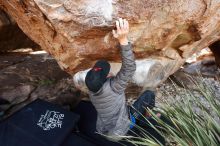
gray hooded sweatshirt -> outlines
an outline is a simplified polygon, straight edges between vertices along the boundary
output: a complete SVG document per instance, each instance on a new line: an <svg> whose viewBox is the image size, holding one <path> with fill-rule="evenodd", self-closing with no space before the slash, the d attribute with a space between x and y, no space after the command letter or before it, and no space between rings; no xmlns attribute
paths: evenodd
<svg viewBox="0 0 220 146"><path fill-rule="evenodd" d="M119 136L124 136L128 132L130 125L129 115L126 103L125 96L125 90L129 80L131 79L136 69L136 66L134 56L130 42L128 45L121 46L122 65L120 70L115 77L112 77L108 79L107 80L99 91L95 93L90 91L89 94L92 103L95 107L97 111L98 116L97 119L96 127L97 131L101 134L106 135L114 139L120 139Z"/></svg>

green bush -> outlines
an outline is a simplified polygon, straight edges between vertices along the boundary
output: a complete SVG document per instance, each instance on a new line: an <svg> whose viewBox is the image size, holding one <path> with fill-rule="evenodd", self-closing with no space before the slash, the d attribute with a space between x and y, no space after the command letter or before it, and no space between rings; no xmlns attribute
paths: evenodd
<svg viewBox="0 0 220 146"><path fill-rule="evenodd" d="M160 108L154 110L158 111L168 119L172 123L171 125L164 122L160 119L151 111L149 111L153 117L159 124L163 130L159 132L165 137L167 145L188 146L216 146L220 145L220 125L219 121L220 113L220 105L219 101L213 92L207 84L194 82L195 86L196 85L201 96L196 96L189 90L184 89L184 94L179 100L175 100L175 102L171 103L166 101L162 104ZM162 145L157 140L149 137L147 135L143 138L138 137L132 138L127 138L126 140L134 144L138 145L142 145L155 146ZM152 124L151 126L157 130Z"/></svg>

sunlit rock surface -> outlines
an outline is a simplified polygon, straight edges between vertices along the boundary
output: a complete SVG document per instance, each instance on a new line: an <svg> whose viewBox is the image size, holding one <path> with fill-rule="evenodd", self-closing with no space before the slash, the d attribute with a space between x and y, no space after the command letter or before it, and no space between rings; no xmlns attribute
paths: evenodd
<svg viewBox="0 0 220 146"><path fill-rule="evenodd" d="M116 46L117 42L112 36L111 31L114 27L114 22L118 17L122 17L128 19L130 23L130 31L129 38L134 48L134 52L137 60L144 59L159 63L158 68L152 69L156 72L160 71L164 73L163 78L173 73L184 63L186 58L190 57L193 53L202 49L208 46L220 38L220 0L128 0L46 0L12 0L8 1L4 0L0 0L0 7L9 13L16 21L22 30L45 50L54 56L61 68L71 74L89 68L97 59L106 59L113 62L120 62L120 57L119 52Z"/></svg>

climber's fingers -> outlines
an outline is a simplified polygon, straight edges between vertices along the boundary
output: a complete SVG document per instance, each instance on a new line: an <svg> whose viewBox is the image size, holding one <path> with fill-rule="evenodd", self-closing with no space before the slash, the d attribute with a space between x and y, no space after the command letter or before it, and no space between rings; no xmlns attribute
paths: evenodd
<svg viewBox="0 0 220 146"><path fill-rule="evenodd" d="M123 36L128 34L129 30L129 24L127 20L125 19L119 18L116 22L116 26L117 30L113 30L112 32L114 37L116 38L123 37Z"/></svg>
<svg viewBox="0 0 220 146"><path fill-rule="evenodd" d="M119 21L116 21L116 24L117 32L121 29L120 26L119 22L120 23Z"/></svg>
<svg viewBox="0 0 220 146"><path fill-rule="evenodd" d="M120 30L123 30L124 28L124 20L121 18L119 18L119 22Z"/></svg>
<svg viewBox="0 0 220 146"><path fill-rule="evenodd" d="M116 30L112 30L113 36L116 38L118 38L118 34L117 34Z"/></svg>

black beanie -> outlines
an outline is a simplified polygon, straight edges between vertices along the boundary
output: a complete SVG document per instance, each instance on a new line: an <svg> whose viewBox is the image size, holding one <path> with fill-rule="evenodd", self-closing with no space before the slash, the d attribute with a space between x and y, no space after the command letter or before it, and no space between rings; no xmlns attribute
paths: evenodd
<svg viewBox="0 0 220 146"><path fill-rule="evenodd" d="M90 91L95 92L99 91L101 87L102 87L106 80L110 70L110 65L107 61L103 60L99 60L101 61L97 61L93 68L87 73L85 80L85 82L87 86Z"/></svg>

